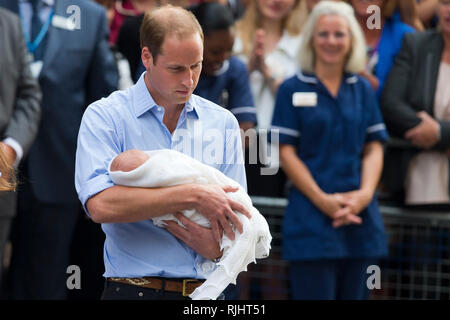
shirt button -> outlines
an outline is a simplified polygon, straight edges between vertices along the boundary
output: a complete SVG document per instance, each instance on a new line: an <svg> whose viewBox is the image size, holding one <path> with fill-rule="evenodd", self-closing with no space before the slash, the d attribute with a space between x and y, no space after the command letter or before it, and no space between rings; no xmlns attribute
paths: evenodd
<svg viewBox="0 0 450 320"><path fill-rule="evenodd" d="M162 108L160 107L158 107L158 111L161 112L162 110Z"/></svg>
<svg viewBox="0 0 450 320"><path fill-rule="evenodd" d="M143 292L139 292L138 295L139 297L143 297Z"/></svg>

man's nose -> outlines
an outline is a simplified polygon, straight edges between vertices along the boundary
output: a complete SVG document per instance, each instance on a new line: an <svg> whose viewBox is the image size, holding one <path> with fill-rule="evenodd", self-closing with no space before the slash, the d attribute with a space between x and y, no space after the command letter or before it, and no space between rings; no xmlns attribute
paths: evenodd
<svg viewBox="0 0 450 320"><path fill-rule="evenodd" d="M189 69L184 73L182 81L182 84L186 87L191 88L194 82L194 78L193 80L194 75L193 71Z"/></svg>

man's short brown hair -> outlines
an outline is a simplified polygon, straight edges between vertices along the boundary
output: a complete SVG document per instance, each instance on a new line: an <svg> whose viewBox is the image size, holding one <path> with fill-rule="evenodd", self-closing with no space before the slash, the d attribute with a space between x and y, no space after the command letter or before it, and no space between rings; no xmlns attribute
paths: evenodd
<svg viewBox="0 0 450 320"><path fill-rule="evenodd" d="M140 29L140 41L141 49L147 47L152 55L154 64L156 64L157 55L161 54L163 43L167 35L176 35L179 39L198 33L203 41L203 32L201 27L194 15L190 12L180 7L170 5L166 5L156 9L146 12Z"/></svg>

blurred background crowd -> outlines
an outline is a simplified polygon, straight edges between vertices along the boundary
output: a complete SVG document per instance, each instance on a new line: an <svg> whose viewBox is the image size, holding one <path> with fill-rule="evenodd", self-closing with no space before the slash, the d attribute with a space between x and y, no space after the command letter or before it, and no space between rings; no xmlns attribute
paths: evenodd
<svg viewBox="0 0 450 320"><path fill-rule="evenodd" d="M141 61L140 26L145 13L161 5L170 4L187 8L197 17L205 35L203 68L195 93L228 109L234 114L243 130L254 129L261 134L246 142L246 149L256 145L260 154L280 154L280 159L259 157L253 162L246 153L247 182L249 195L289 199L283 227L283 252L274 254L290 262L291 295L266 297L303 299L326 298L367 298L367 292L360 293L361 265L372 264L387 254L386 240L376 198L400 206L449 211L450 93L450 0L346 0L352 12L325 6L313 11L321 1L314 0L26 0L0 0L0 134L1 142L0 225L1 299L99 299L103 286L103 235L100 225L93 223L83 212L74 189L74 170L77 135L83 112L89 104L119 89L124 90L133 85L145 70ZM341 281L346 290L334 289L325 297L307 286L308 279L315 279L311 287L326 288L334 281L329 275L344 269L354 274ZM67 290L68 265L79 265L82 271L82 290ZM294 97L297 92L316 92L317 108L298 108ZM239 279L238 286L227 289L231 298L249 298L249 292L239 289L239 283L251 283L252 268ZM281 135L279 144L267 142L267 135L272 129ZM326 20L337 10L349 28L340 29L342 21ZM261 169L282 167L274 175L261 175ZM274 288L280 285L275 278L269 281ZM278 226L271 226L272 231L281 232Z"/></svg>

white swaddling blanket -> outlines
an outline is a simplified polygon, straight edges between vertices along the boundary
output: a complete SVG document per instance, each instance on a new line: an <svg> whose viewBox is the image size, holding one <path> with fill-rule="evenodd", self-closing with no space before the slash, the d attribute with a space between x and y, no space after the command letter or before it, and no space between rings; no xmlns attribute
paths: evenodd
<svg viewBox="0 0 450 320"><path fill-rule="evenodd" d="M235 240L231 240L224 234L220 244L223 254L215 270L207 274L207 280L189 296L195 300L201 300L216 299L230 283L236 284L236 279L239 273L247 270L247 265L252 262L256 263L256 259L267 258L270 250L271 236L267 222L257 209L253 207L251 200L243 188L235 181L229 178L218 170L177 151L168 149L144 151L150 158L143 164L131 172L114 171L109 173L113 182L118 185L141 187L166 187L190 183L205 184L217 184L221 186L231 185L240 189L236 192L230 192L226 195L231 199L244 205L251 214L251 220L241 213L236 212L243 225L243 231L241 235L234 227L235 235ZM183 210L184 215L192 221L206 227L210 227L209 221L195 210ZM165 227L164 220L175 220L182 226L181 222L172 214L167 214L152 219L154 224L160 227ZM204 270L214 269L210 266L205 266Z"/></svg>

